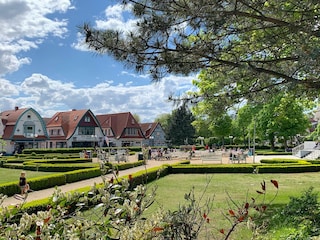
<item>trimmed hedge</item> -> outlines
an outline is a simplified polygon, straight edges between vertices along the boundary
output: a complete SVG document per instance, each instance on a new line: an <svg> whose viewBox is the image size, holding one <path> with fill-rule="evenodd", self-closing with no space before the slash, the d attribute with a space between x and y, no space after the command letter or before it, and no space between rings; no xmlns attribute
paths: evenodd
<svg viewBox="0 0 320 240"><path fill-rule="evenodd" d="M70 183L79 181L80 180L88 179L101 176L101 172L100 168L92 168L90 169L85 169L72 171L65 174L66 176L66 183Z"/></svg>
<svg viewBox="0 0 320 240"><path fill-rule="evenodd" d="M36 178L28 179L30 186L33 190L40 190L53 187L62 185L83 180L101 176L101 171L97 164L91 165L84 169L78 169L70 171L70 170L64 173L59 173ZM10 183L0 184L0 192L8 196L11 196L20 191L16 181ZM131 168L138 166L144 165L145 161L137 161L139 162L115 164L107 166L107 168L112 167L119 170L123 170ZM61 168L61 164L57 164L56 166L44 166L47 164L43 164L37 167L39 171L57 171L60 167L60 171L72 168L77 168L76 166L70 167L66 167L64 164ZM17 164L10 164L10 168L19 168L23 167L23 169L28 170L35 170L36 166L31 165L29 166L25 166Z"/></svg>
<svg viewBox="0 0 320 240"><path fill-rule="evenodd" d="M257 166L257 169L258 173L292 173L311 172L319 172L320 170L320 164L315 165L317 164L304 165L300 164L301 165L263 165Z"/></svg>
<svg viewBox="0 0 320 240"><path fill-rule="evenodd" d="M113 164L109 163L110 164L106 164L111 168L113 167L114 169L123 170L124 170L135 167L145 165L145 161L143 160L139 160L141 161L133 162L122 163L116 164L118 163Z"/></svg>
<svg viewBox="0 0 320 240"><path fill-rule="evenodd" d="M271 164L284 164L282 163L289 164L291 163L296 164L311 164L311 161L296 159L284 159L278 158L274 158L272 159L262 159L261 158L260 163Z"/></svg>
<svg viewBox="0 0 320 240"><path fill-rule="evenodd" d="M69 163L71 164L56 164L58 165L52 164L38 164L40 165L34 164L31 165L27 164L22 164L24 165L18 164L4 164L3 167L7 168L20 169L34 171L53 172L64 172L82 169L94 168L100 165L96 163L86 164L73 164Z"/></svg>
<svg viewBox="0 0 320 240"><path fill-rule="evenodd" d="M28 183L29 183L32 190L40 190L58 186L65 185L65 184L79 181L96 177L101 176L100 168L89 168L91 169L86 169L71 171L72 172L60 173L54 174L40 177L28 179ZM20 191L20 189L16 182L9 182L11 183L0 184L0 192L8 196L12 196L13 195Z"/></svg>
<svg viewBox="0 0 320 240"><path fill-rule="evenodd" d="M173 174L184 173L192 174L207 173L252 173L254 169L254 165L245 164L227 165L214 165L210 164L206 165L187 165L183 164L185 165L175 165L169 166L169 172Z"/></svg>

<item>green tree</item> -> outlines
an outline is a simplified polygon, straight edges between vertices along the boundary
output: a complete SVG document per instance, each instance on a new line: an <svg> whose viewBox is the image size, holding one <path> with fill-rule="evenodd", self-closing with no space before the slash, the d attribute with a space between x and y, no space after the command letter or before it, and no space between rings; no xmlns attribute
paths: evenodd
<svg viewBox="0 0 320 240"><path fill-rule="evenodd" d="M269 140L272 149L276 148L275 147L275 139L276 137L283 142L285 149L287 146L287 140L294 136L298 134L305 134L310 122L307 116L304 112L304 108L302 104L293 96L286 94L281 94L283 95L278 95L271 99L268 103L264 105L262 109L258 114L256 121L257 125L257 132L261 138Z"/></svg>
<svg viewBox="0 0 320 240"><path fill-rule="evenodd" d="M201 70L205 70L206 79L214 84L213 88L202 88L200 92L184 98L193 99L217 98L220 107L233 105L244 98L251 99L257 99L266 94L273 94L287 90L299 97L317 98L320 85L320 62L318 61L320 53L320 36L319 19L320 5L319 1L311 0L298 1L294 0L269 0L261 1L243 0L239 1L229 0L222 1L212 0L164 0L160 1L142 0L118 0L120 4L126 6L130 3L132 16L136 19L136 27L131 31L103 30L84 24L81 29L88 47L94 51L103 54L109 54L119 61L139 72L143 71L149 73L154 80L158 80L166 74L184 74L197 73Z"/></svg>
<svg viewBox="0 0 320 240"><path fill-rule="evenodd" d="M233 129L231 134L236 137L243 142L244 145L247 145L249 141L250 138L250 142L253 136L253 132L252 123L253 122L256 115L261 107L258 106L260 105L255 105L248 103L242 107L237 111L235 119L233 121Z"/></svg>
<svg viewBox="0 0 320 240"><path fill-rule="evenodd" d="M182 106L181 106L177 109L173 110L171 117L168 123L168 126L166 130L166 135L168 140L171 140L171 143L175 145L193 144L195 135L195 129L192 124L194 120L194 118L190 110L184 105Z"/></svg>
<svg viewBox="0 0 320 240"><path fill-rule="evenodd" d="M170 113L163 113L165 114L160 114L160 115L156 117L155 122L159 122L166 133L166 130L168 127L169 122L171 115Z"/></svg>
<svg viewBox="0 0 320 240"><path fill-rule="evenodd" d="M134 119L139 123L141 123L141 119L139 115L137 114L133 114Z"/></svg>
<svg viewBox="0 0 320 240"><path fill-rule="evenodd" d="M196 135L199 136L207 138L212 137L213 135L212 131L209 129L210 123L210 119L208 118L203 118L195 116L195 120L192 124L194 127L196 131Z"/></svg>
<svg viewBox="0 0 320 240"><path fill-rule="evenodd" d="M220 139L222 145L226 144L225 143L225 141L224 141L227 136L228 139L231 133L232 120L230 116L226 114L223 115L218 117L213 120L215 121L212 121L210 128L213 132L215 137L216 137L219 139Z"/></svg>

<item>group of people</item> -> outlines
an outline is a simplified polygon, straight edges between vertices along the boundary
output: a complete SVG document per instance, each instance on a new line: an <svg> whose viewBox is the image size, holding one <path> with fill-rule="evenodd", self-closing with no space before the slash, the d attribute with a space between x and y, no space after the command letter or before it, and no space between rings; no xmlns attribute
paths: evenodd
<svg viewBox="0 0 320 240"><path fill-rule="evenodd" d="M171 157L170 156L170 152L174 151L173 150L172 148L172 150L167 148L152 149L150 146L148 149L148 160L155 159L155 160L159 160L163 158L167 159L168 161Z"/></svg>

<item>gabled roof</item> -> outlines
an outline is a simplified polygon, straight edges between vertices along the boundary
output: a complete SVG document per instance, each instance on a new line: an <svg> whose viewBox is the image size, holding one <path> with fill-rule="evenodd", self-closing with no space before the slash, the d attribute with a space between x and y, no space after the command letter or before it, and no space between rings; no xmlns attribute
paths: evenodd
<svg viewBox="0 0 320 240"><path fill-rule="evenodd" d="M138 123L130 112L125 112L121 113L109 114L100 115L96 115L97 118L100 123L101 127L104 129L108 128L112 129L115 138L120 138L123 134L125 129L128 128L135 128L139 129L141 134L142 134L140 125Z"/></svg>
<svg viewBox="0 0 320 240"><path fill-rule="evenodd" d="M141 123L140 126L142 130L142 131L146 138L149 138L152 134L156 128L159 124L158 122L153 122L151 123Z"/></svg>
<svg viewBox="0 0 320 240"><path fill-rule="evenodd" d="M16 124L21 115L23 115L24 112L28 110L27 108L23 108L19 109L17 106L14 110L9 110L1 112L1 120L5 128L4 129L3 135L2 138L5 139L10 139L14 131L15 127Z"/></svg>
<svg viewBox="0 0 320 240"><path fill-rule="evenodd" d="M4 125L7 126L11 125L12 126L16 125L17 120L18 120L23 113L29 109L30 108L22 108L20 109L16 107L14 110L10 110L4 111L1 113L1 118Z"/></svg>
<svg viewBox="0 0 320 240"><path fill-rule="evenodd" d="M71 138L75 131L78 126L79 126L80 122L84 117L87 113L89 113L91 117L91 118L95 120L95 122L90 124L91 125L98 126L99 124L91 111L86 109L82 110L77 110L73 109L75 110L64 112L58 112L48 121L47 122L47 127L48 129L53 128L57 128L61 127L64 133L64 138L67 139ZM61 138L61 136L57 136L57 138ZM54 139L54 136L50 137Z"/></svg>
<svg viewBox="0 0 320 240"><path fill-rule="evenodd" d="M40 115L34 109L30 108L21 108L15 107L15 109L13 110L7 110L0 113L0 119L5 127L4 132L2 137L5 139L11 139L9 138L16 139L22 139L26 137L22 135L17 135L15 136L13 135L16 127L19 120L25 112L30 111L34 112L38 117L40 121L43 121ZM48 136L47 135L44 122L42 122L44 132L44 136L40 136L37 138L45 138Z"/></svg>

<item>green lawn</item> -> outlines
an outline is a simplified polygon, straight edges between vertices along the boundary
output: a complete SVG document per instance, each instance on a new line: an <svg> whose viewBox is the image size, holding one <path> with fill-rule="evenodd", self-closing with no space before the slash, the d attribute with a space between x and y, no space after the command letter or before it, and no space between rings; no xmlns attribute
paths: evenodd
<svg viewBox="0 0 320 240"><path fill-rule="evenodd" d="M17 181L17 183L18 183L21 171L23 170L19 169L16 169L0 168L0 184L6 183L9 182ZM30 171L26 171L25 170L27 179L34 178L34 177L43 176L51 174L53 174L53 172L42 172Z"/></svg>
<svg viewBox="0 0 320 240"><path fill-rule="evenodd" d="M148 210L147 215L155 211L156 208L162 207L167 210L174 210L178 209L179 204L184 204L184 194L189 192L195 186L195 192L198 197L203 193L208 181L209 183L205 193L205 198L209 197L213 197L213 209L209 216L212 220L210 229L214 231L210 233L219 239L219 235L218 231L213 229L228 229L230 225L222 214L227 214L230 208L235 208L229 200L227 192L235 202L241 204L252 198L259 199L257 202L262 202L261 195L256 192L256 190L261 190L261 182L265 180L267 193L266 204L275 195L276 189L270 181L272 179L279 181L279 192L274 202L266 209L269 211L275 210L275 208L288 203L290 196L298 196L312 185L315 192L320 192L320 173L298 173L296 174L212 174L208 175L192 174L173 174L160 179L153 183L149 184L149 186L156 184L158 188L157 192L156 203ZM250 231L245 230L245 226L236 233L232 239L249 239L252 237Z"/></svg>

